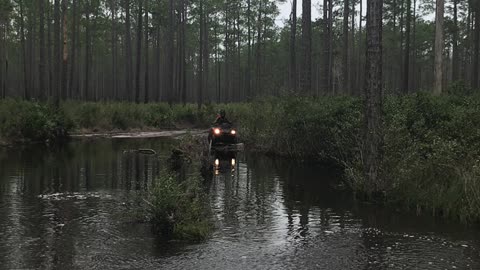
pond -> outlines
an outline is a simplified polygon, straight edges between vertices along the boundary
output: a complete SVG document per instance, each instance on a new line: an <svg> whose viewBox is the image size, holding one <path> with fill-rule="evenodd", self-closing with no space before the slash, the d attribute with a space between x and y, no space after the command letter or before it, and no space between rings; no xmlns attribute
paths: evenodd
<svg viewBox="0 0 480 270"><path fill-rule="evenodd" d="M226 167L218 171L207 184L208 195L215 226L212 236L204 242L193 244L164 241L153 236L149 222L140 222L136 214L149 188L166 166L164 160L169 155L173 140L168 138L146 139L93 139L75 140L62 147L49 148L42 146L0 149L0 269L29 268L56 269L330 269L480 269L480 230L426 215L418 215L355 203L349 194L332 189L338 178L334 172L316 165L269 157L247 152L228 158ZM130 153L128 149L153 148L159 156Z"/></svg>

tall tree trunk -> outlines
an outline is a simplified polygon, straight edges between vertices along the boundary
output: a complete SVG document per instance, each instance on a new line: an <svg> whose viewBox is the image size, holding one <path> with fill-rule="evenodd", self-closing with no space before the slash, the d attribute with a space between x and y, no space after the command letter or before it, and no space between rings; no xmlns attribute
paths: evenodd
<svg viewBox="0 0 480 270"><path fill-rule="evenodd" d="M295 94L297 91L297 67L296 52L297 18L297 0L293 0L292 4L291 23L291 27L290 50L290 88Z"/></svg>
<svg viewBox="0 0 480 270"><path fill-rule="evenodd" d="M187 15L186 4L185 0L181 0L181 39L180 54L181 56L179 60L181 61L181 65L180 76L181 80L179 84L181 88L180 88L182 100L182 102L185 106L187 102L187 95L186 74L187 76L186 69L186 57L187 59L186 50L186 25Z"/></svg>
<svg viewBox="0 0 480 270"><path fill-rule="evenodd" d="M46 95L49 99L50 98L54 95L54 60L52 48L52 36L51 38L52 32L51 30L52 26L51 9L48 4L47 6L47 47L48 69L48 79L49 77L48 91L46 91ZM32 42L29 43L32 44Z"/></svg>
<svg viewBox="0 0 480 270"><path fill-rule="evenodd" d="M355 45L355 18L356 8L355 10L356 1L352 0L351 5L351 28L351 35L350 40L351 46L349 61L348 66L350 67L349 70L349 85L350 93L355 96L357 92L356 85L352 84L355 77L355 73L356 71L354 67Z"/></svg>
<svg viewBox="0 0 480 270"><path fill-rule="evenodd" d="M4 22L3 27L0 25L3 29L2 33L0 33L2 35L1 42L2 44L3 42L3 60L2 65L4 69L4 74L5 76L2 83L2 88L1 92L2 92L1 96L4 100L6 97L8 87L9 73L9 65L8 48L7 44L8 28L8 23ZM0 68L0 73L2 72Z"/></svg>
<svg viewBox="0 0 480 270"><path fill-rule="evenodd" d="M203 97L203 81L204 77L203 70L203 63L204 57L203 59L204 47L204 17L203 4L203 0L199 0L200 16L200 28L199 39L200 37L199 46L198 71L198 92L197 101L198 109L200 110L202 105Z"/></svg>
<svg viewBox="0 0 480 270"><path fill-rule="evenodd" d="M59 105L60 96L61 66L60 59L61 61L61 41L60 37L61 35L61 31L60 24L61 26L60 11L60 0L55 0L54 5L54 85L53 90L54 88L53 98L55 106L58 107Z"/></svg>
<svg viewBox="0 0 480 270"><path fill-rule="evenodd" d="M410 78L410 83L409 88L411 92L415 92L417 88L417 76L416 72L417 60L417 43L416 39L417 33L416 34L417 14L417 0L413 0L413 34L412 32L413 42L412 41L413 47L411 54L412 53L413 57L411 61L411 70L413 70L412 76Z"/></svg>
<svg viewBox="0 0 480 270"><path fill-rule="evenodd" d="M133 63L132 54L131 26L130 5L130 0L124 0L125 6L125 46L126 66L126 72L125 77L126 81L125 86L126 87L125 92L127 100L131 100L132 95L130 94L133 89L132 74Z"/></svg>
<svg viewBox="0 0 480 270"><path fill-rule="evenodd" d="M453 45L452 60L452 81L455 82L459 80L459 67L460 59L458 45L459 34L458 17L458 0L453 0L453 17L454 25L452 41Z"/></svg>
<svg viewBox="0 0 480 270"><path fill-rule="evenodd" d="M257 23L257 33L256 50L255 55L256 61L255 92L254 96L259 94L260 90L260 82L262 73L261 72L261 53L262 25L263 5L262 1L259 1L259 5ZM228 80L228 77L225 79Z"/></svg>
<svg viewBox="0 0 480 270"><path fill-rule="evenodd" d="M252 56L252 42L251 15L252 17L251 10L251 0L247 0L247 18L248 46L248 54L246 75L247 93L247 100L250 100L252 95L251 90L251 80Z"/></svg>
<svg viewBox="0 0 480 270"><path fill-rule="evenodd" d="M302 17L302 39L303 49L302 47L303 57L302 61L303 65L302 70L301 88L304 95L310 95L312 90L312 86L311 82L312 76L312 64L311 60L312 52L312 39L311 32L312 34L311 13L311 0L303 0L302 5L303 16Z"/></svg>
<svg viewBox="0 0 480 270"><path fill-rule="evenodd" d="M62 21L63 45L62 53L63 51L62 60L62 65L61 86L61 98L65 100L66 99L68 98L67 91L67 82L68 60L68 41L67 20L67 0L62 0L62 7L63 17Z"/></svg>
<svg viewBox="0 0 480 270"><path fill-rule="evenodd" d="M334 90L334 82L333 75L334 77L333 66L333 60L334 62L333 53L333 41L334 37L333 24L333 9L334 7L333 0L329 0L329 18L328 22L329 26L329 30L328 35L329 35L328 42L329 53L328 72L329 70L328 79L328 87L329 91L333 94Z"/></svg>
<svg viewBox="0 0 480 270"><path fill-rule="evenodd" d="M148 103L150 98L149 87L149 71L150 73L149 66L149 36L149 4L148 0L147 0L145 4L145 56L145 68L144 89L144 103Z"/></svg>
<svg viewBox="0 0 480 270"><path fill-rule="evenodd" d="M221 71L219 57L219 45L217 41L215 44L215 64L216 72L215 70L216 84L215 82L216 88L216 102L219 103L221 102L221 90L220 92L221 86ZM214 35L216 41L218 38L217 24L215 24L214 29Z"/></svg>
<svg viewBox="0 0 480 270"><path fill-rule="evenodd" d="M465 46L465 64L463 78L466 82L469 81L470 77L470 73L472 68L471 63L472 65L471 59L472 61L471 55L472 51L471 50L471 44L473 44L471 24L472 18L472 7L471 0L468 0L468 6L466 24L466 33L467 39L471 42L467 42Z"/></svg>
<svg viewBox="0 0 480 270"><path fill-rule="evenodd" d="M442 93L443 77L443 61L444 39L443 35L444 9L444 0L436 0L436 20L435 27L436 25L435 38L435 53L434 76L434 87L433 92L435 95L439 95Z"/></svg>
<svg viewBox="0 0 480 270"><path fill-rule="evenodd" d="M323 66L322 71L323 69L322 80L323 78L322 86L322 90L324 94L326 94L330 93L328 76L330 71L329 70L329 44L328 46L329 40L328 42L329 36L329 21L328 14L329 6L328 8L329 2L329 0L324 0L323 3L323 31L322 29L323 35L324 46L323 55Z"/></svg>
<svg viewBox="0 0 480 270"><path fill-rule="evenodd" d="M383 5L383 0L367 0L367 43L365 87L365 128L365 139L363 151L363 157L365 177L366 184L364 189L369 194L375 193L383 190L383 188L379 174L382 159L383 137L383 129L382 125L383 119L383 89L382 58L382 27Z"/></svg>
<svg viewBox="0 0 480 270"><path fill-rule="evenodd" d="M210 9L208 5L207 5L205 6L204 6L204 33L203 31L204 36L203 41L204 41L203 50L203 68L204 86L203 88L205 93L204 95L204 99L206 98L206 102L209 103L211 102L211 91L209 91L209 64L210 60L209 55L209 17L205 15L205 14L209 14ZM208 94L207 95L205 98L205 94Z"/></svg>
<svg viewBox="0 0 480 270"><path fill-rule="evenodd" d="M20 32L21 40L22 58L23 74L24 88L24 92L23 96L26 100L30 100L30 92L28 87L27 60L26 50L25 31L25 27L24 0L19 0L20 16ZM42 0L40 3L39 15L40 19L40 43L44 45L44 1ZM41 94L45 90L45 86L42 66L42 59L44 62L44 54L42 55L42 51L40 51L39 77L40 88Z"/></svg>
<svg viewBox="0 0 480 270"><path fill-rule="evenodd" d="M241 63L241 37L240 20L241 22L240 15L240 11L242 10L241 1L239 1L237 6L236 9L236 35L237 49L236 47L237 55L237 75L236 92L237 100L238 102L241 98L243 100L244 96L242 96L242 82L241 78L242 74Z"/></svg>
<svg viewBox="0 0 480 270"><path fill-rule="evenodd" d="M174 0L169 0L169 13L168 20L169 18L168 30L167 47L168 45L167 52L167 78L166 76L167 81L167 85L166 89L167 95L167 102L171 105L173 101L173 92L174 80L173 76L174 64Z"/></svg>
<svg viewBox="0 0 480 270"><path fill-rule="evenodd" d="M357 66L357 70L356 83L358 87L358 89L363 89L362 84L363 86L363 81L361 80L362 76L362 69L363 71L362 65L363 45L362 47L363 41L362 37L364 36L362 31L363 15L363 0L360 0L359 22L358 41L358 45ZM395 12L396 9L394 7L394 30L395 28L394 33L396 33Z"/></svg>
<svg viewBox="0 0 480 270"><path fill-rule="evenodd" d="M91 36L90 13L90 2L86 2L85 13L85 19L86 17L85 26L86 30L85 31L85 36L86 34L85 41L86 42L85 49L85 72L84 91L84 95L83 93L84 100L89 101L91 100L91 96L90 93L92 92L90 88L90 76L91 54Z"/></svg>
<svg viewBox="0 0 480 270"><path fill-rule="evenodd" d="M160 25L156 25L156 29L157 28L155 32L156 39L155 44L155 54L156 52L155 59L155 89L154 88L155 101L158 102L162 99L161 90L163 88L161 83L161 79L160 72L162 66L161 63L161 55L162 46L160 45L161 33L160 29Z"/></svg>
<svg viewBox="0 0 480 270"><path fill-rule="evenodd" d="M403 59L404 57L404 53L405 27L405 4L406 0L399 0L401 1L400 14L399 29L400 27L400 42L398 46L399 56L398 54L398 59ZM401 91L398 92L403 93L404 89L403 90L404 83L403 85L404 73L403 75L404 70L403 66L404 62L404 60L400 60L399 63L400 75L400 79L398 85L397 85L400 90Z"/></svg>
<svg viewBox="0 0 480 270"><path fill-rule="evenodd" d="M473 89L478 90L479 86L479 72L480 50L480 4L478 1L474 1L475 19L475 28L474 41L473 66L472 83L472 87Z"/></svg>
<svg viewBox="0 0 480 270"><path fill-rule="evenodd" d="M349 62L349 33L348 35L349 27L349 15L350 7L349 0L344 0L343 23L343 63L342 67L343 83L341 91L345 94L349 93L350 91Z"/></svg>
<svg viewBox="0 0 480 270"><path fill-rule="evenodd" d="M5 94L3 86L4 84L5 77L3 67L3 62L4 54L6 50L6 46L5 33L4 34L5 28L4 24L0 19L0 99L5 99Z"/></svg>
<svg viewBox="0 0 480 270"><path fill-rule="evenodd" d="M3 94L4 98L5 98L7 91L9 87L9 59L8 48L6 43L7 37L9 33L9 24L5 24L4 27L5 28L4 33L4 38L6 46L5 47L5 63L4 61L5 68L5 78L3 82Z"/></svg>
<svg viewBox="0 0 480 270"><path fill-rule="evenodd" d="M30 61L30 92L35 93L39 96L38 93L41 93L38 90L37 80L38 76L38 72L35 72L36 67L40 66L39 65L36 54L37 52L37 26L38 28L37 12L34 11L36 10L32 10L31 15L31 20L33 21L32 26L32 40L30 43L31 48L31 52L30 57L32 58ZM33 9L37 9L37 4L36 6L35 4ZM38 2L35 3L38 4Z"/></svg>
<svg viewBox="0 0 480 270"><path fill-rule="evenodd" d="M69 85L68 89L71 98L78 98L78 94L77 92L78 88L76 86L76 69L77 46L78 24L78 2L77 0L73 0L72 7L72 18L73 16L72 30L71 61Z"/></svg>
<svg viewBox="0 0 480 270"><path fill-rule="evenodd" d="M112 90L112 95L110 98L117 100L119 99L118 87L118 83L117 74L118 76L117 59L118 55L117 48L117 29L116 25L117 21L117 0L110 0L111 16L112 23L111 28L111 40L112 62L112 76L111 80L112 80L111 84Z"/></svg>
<svg viewBox="0 0 480 270"><path fill-rule="evenodd" d="M141 72L142 44L143 16L143 0L139 0L138 12L137 27L137 50L136 61L136 65L135 92L135 103L139 104L140 102L140 84Z"/></svg>
<svg viewBox="0 0 480 270"><path fill-rule="evenodd" d="M409 92L410 80L409 81L410 69L410 49L411 27L411 0L406 0L406 34L405 32L406 37L406 41L404 53L404 64L403 69L404 67L403 76L404 74L403 85L403 93L406 94Z"/></svg>

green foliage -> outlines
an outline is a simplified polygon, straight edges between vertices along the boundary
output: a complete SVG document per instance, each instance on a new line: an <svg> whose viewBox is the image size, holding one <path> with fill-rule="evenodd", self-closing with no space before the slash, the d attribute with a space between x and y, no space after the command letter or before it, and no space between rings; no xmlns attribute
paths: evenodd
<svg viewBox="0 0 480 270"><path fill-rule="evenodd" d="M149 210L151 221L157 233L164 237L185 240L196 241L205 239L209 235L212 226L211 222L208 218L208 206L203 189L201 188L200 177L192 177L184 181L181 181L172 175L164 174L155 181L155 186L150 193L149 200L150 209Z"/></svg>
<svg viewBox="0 0 480 270"><path fill-rule="evenodd" d="M62 111L57 110L52 106L46 104L8 99L0 102L0 137L12 142L19 141L42 141L53 140L65 137L72 126L71 122Z"/></svg>
<svg viewBox="0 0 480 270"><path fill-rule="evenodd" d="M386 103L385 148L385 158L383 168L383 176L390 186L390 198L414 208L457 218L467 221L476 221L480 220L479 196L474 193L478 184L479 177L477 165L480 154L480 99L476 97L433 97L423 94L401 98L390 98Z"/></svg>
<svg viewBox="0 0 480 270"><path fill-rule="evenodd" d="M0 23L4 23L8 21L9 18L13 9L13 6L10 0L0 0Z"/></svg>
<svg viewBox="0 0 480 270"><path fill-rule="evenodd" d="M212 106L202 107L199 111L195 105L191 104L185 106L179 105L170 106L164 103L148 104L120 103L111 102L107 103L90 103L66 102L63 107L66 113L73 121L77 130L103 130L107 131L116 130L145 129L188 127L206 127L213 119L215 114Z"/></svg>
<svg viewBox="0 0 480 270"><path fill-rule="evenodd" d="M234 120L240 124L240 134L245 141L254 143L269 152L274 152L285 155L309 158L317 158L337 161L341 163L345 162L358 145L358 135L360 134L361 102L355 98L347 97L326 97L319 99L312 99L297 97L290 97L286 98L274 98L257 101L251 104L230 105Z"/></svg>
<svg viewBox="0 0 480 270"><path fill-rule="evenodd" d="M463 220L467 222L480 220L479 164L480 154L480 97L476 96L465 97L451 96L434 97L427 94L419 94L403 97L388 97L385 101L385 119L384 128L385 138L384 159L381 170L383 185L388 203L398 204L421 211L426 211ZM359 99L344 97L326 97L319 99L310 99L289 97L260 100L250 104L237 104L226 106L240 126L240 135L256 149L299 158L314 158L332 162L344 167L346 180L354 191L359 194L368 193L364 185L361 149L363 137L362 122L363 105Z"/></svg>
<svg viewBox="0 0 480 270"><path fill-rule="evenodd" d="M124 103L84 103L72 102L64 103L60 110L40 103L13 100L0 100L0 137L9 141L38 141L54 139L65 135L67 130L96 129L107 131L122 129L207 127L220 107L227 111L227 117L237 125L241 139L254 149L302 159L310 158L331 162L344 167L346 179L352 189L358 193L368 193L363 184L361 147L363 142L362 117L363 107L361 99L349 97L324 97L320 98L282 97L261 99L250 103L207 105L198 110L195 105L138 104ZM434 97L424 93L401 97L386 97L384 104L385 117L384 130L384 158L381 169L381 180L388 201L412 208L461 219L467 222L480 220L479 170L480 150L480 96L461 96L455 95ZM154 219L160 224L167 222L173 210L170 200L177 199L185 194L192 194L192 190L182 184L177 187L164 179L168 196L156 198L153 204L159 206ZM190 226L187 216L182 214L198 207L197 201L185 200L181 206L180 212L175 212L176 221L171 229L172 233L191 235L193 229L202 227Z"/></svg>

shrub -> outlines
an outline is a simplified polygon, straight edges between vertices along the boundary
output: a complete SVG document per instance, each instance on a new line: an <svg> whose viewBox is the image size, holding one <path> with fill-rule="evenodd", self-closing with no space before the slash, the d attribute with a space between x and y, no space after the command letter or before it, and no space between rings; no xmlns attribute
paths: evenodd
<svg viewBox="0 0 480 270"><path fill-rule="evenodd" d="M401 97L391 95L385 99L384 106L385 115L384 124L384 159L380 169L387 202L437 214L449 216L469 222L480 220L478 182L479 176L478 161L480 157L480 96L446 96L436 97L423 93ZM363 143L362 118L363 106L360 99L345 97L325 97L318 99L290 97L258 100L249 104L234 104L226 106L240 126L240 135L255 149L298 158L312 158L330 162L342 166L345 170L345 180L357 194L369 193L363 183L361 147Z"/></svg>
<svg viewBox="0 0 480 270"><path fill-rule="evenodd" d="M209 235L211 228L211 222L208 218L208 211L206 199L200 183L200 177L192 177L182 182L173 175L165 174L158 178L153 189L151 190L149 198L149 207L150 218L156 232L163 237L185 240L191 240L195 241L205 239Z"/></svg>
<svg viewBox="0 0 480 270"><path fill-rule="evenodd" d="M472 192L478 185L474 178L480 176L475 164L480 155L480 107L477 98L457 97L453 96L435 97L423 94L399 98L391 98L386 102L385 147L385 157L382 169L384 178L390 185L390 199L421 211L430 211L434 214L439 214L456 218L466 221L480 221L480 214L477 207L480 201Z"/></svg>
<svg viewBox="0 0 480 270"><path fill-rule="evenodd" d="M357 149L361 115L360 103L357 99L345 97L329 97L322 99L313 99L294 97L292 98L272 98L249 104L232 105L231 111L233 112L235 120L239 122L242 138L249 142L261 147L266 151L290 156L337 161L343 163L352 156L351 152Z"/></svg>
<svg viewBox="0 0 480 270"><path fill-rule="evenodd" d="M9 99L0 101L0 136L11 142L20 141L42 141L59 139L67 136L67 132L72 128L72 123L61 110L58 110L48 104L43 104L35 102L31 102L14 100Z"/></svg>

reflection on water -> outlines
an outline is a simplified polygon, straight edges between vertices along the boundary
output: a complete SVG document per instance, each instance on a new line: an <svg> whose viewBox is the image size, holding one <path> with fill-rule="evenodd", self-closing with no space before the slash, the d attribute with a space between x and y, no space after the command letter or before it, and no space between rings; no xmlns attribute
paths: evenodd
<svg viewBox="0 0 480 270"><path fill-rule="evenodd" d="M229 173L234 174L237 166L237 152L232 151L230 152L218 151L214 151L212 155L213 165L212 169L214 170L214 174L217 176L221 174L225 174Z"/></svg>
<svg viewBox="0 0 480 270"><path fill-rule="evenodd" d="M114 189L137 190L146 188L155 175L159 173L160 165L157 158L152 155L147 155L132 151L144 147L150 147L164 150L169 145L164 141L126 141L120 144L112 140L100 140L93 143L74 143L54 149L43 147L30 147L24 150L8 149L0 152L0 180L0 192L4 193L13 188L19 193L32 195L68 192L75 192L102 191Z"/></svg>
<svg viewBox="0 0 480 270"><path fill-rule="evenodd" d="M50 149L36 146L25 149L0 149L0 268L37 268L78 269L91 268L122 269L400 269L480 269L480 235L475 230L429 218L389 212L384 209L355 204L349 195L333 191L330 187L335 178L323 168L250 154L216 156L213 166L219 172L207 183L215 228L212 238L202 243L191 245L161 242L152 235L148 224L132 222L131 214L135 212L135 203L144 198L145 192L165 166L163 161L169 152L171 140L152 140L113 140L77 141L59 149ZM155 149L160 157L127 151L141 148Z"/></svg>

